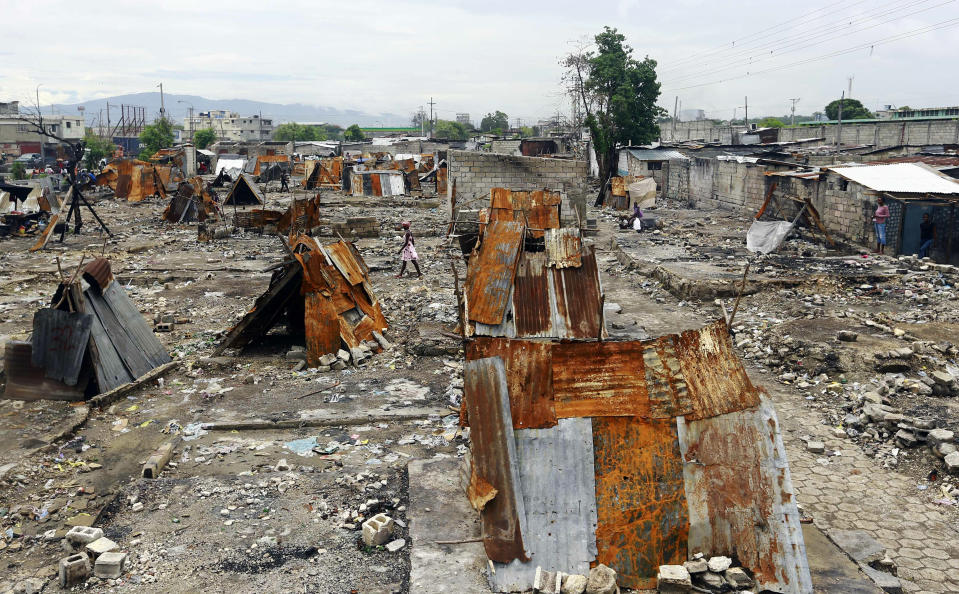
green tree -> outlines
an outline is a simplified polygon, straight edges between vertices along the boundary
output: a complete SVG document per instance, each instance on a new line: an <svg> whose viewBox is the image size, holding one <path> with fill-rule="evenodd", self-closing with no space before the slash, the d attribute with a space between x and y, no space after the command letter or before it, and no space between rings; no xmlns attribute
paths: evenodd
<svg viewBox="0 0 959 594"><path fill-rule="evenodd" d="M507 114L498 110L493 113L488 113L481 121L480 129L484 132L490 132L501 135L509 129L508 118Z"/></svg>
<svg viewBox="0 0 959 594"><path fill-rule="evenodd" d="M194 133L193 137L194 147L201 149L205 149L216 140L217 134L213 128L206 128L197 131Z"/></svg>
<svg viewBox="0 0 959 594"><path fill-rule="evenodd" d="M14 161L12 165L11 173L14 180L19 180L26 179L26 168L22 162Z"/></svg>
<svg viewBox="0 0 959 594"><path fill-rule="evenodd" d="M318 140L316 127L301 124L294 122L290 122L278 125L274 132L273 139L279 141L311 141Z"/></svg>
<svg viewBox="0 0 959 594"><path fill-rule="evenodd" d="M344 129L340 126L333 124L323 124L316 126L318 131L318 140L336 140L343 139Z"/></svg>
<svg viewBox="0 0 959 594"><path fill-rule="evenodd" d="M361 141L366 139L365 135L357 124L353 124L345 130L344 135L345 140L354 141Z"/></svg>
<svg viewBox="0 0 959 594"><path fill-rule="evenodd" d="M608 26L595 37L595 50L584 50L568 55L561 63L567 68L566 79L579 95L586 112L585 123L589 130L599 169L600 179L605 182L611 178L617 161L616 154L618 145L650 143L658 138L660 130L656 120L666 112L655 104L661 92L655 69L658 63L647 56L640 61L633 58L633 49L625 43L625 36ZM606 183L601 186L596 204L602 203Z"/></svg>
<svg viewBox="0 0 959 594"><path fill-rule="evenodd" d="M116 147L109 139L103 139L97 136L89 129L87 129L84 140L86 149L86 154L84 159L86 168L91 171L95 169L100 160L114 152Z"/></svg>
<svg viewBox="0 0 959 594"><path fill-rule="evenodd" d="M434 136L437 138L452 140L468 140L469 134L465 126L461 123L455 121L445 120L436 120L434 131Z"/></svg>
<svg viewBox="0 0 959 594"><path fill-rule="evenodd" d="M838 99L833 101L826 105L825 109L826 115L829 120L837 120L839 117L839 107L841 101L842 103L842 120L865 119L869 119L873 118L873 114L867 109L862 104L859 100L847 98L845 99Z"/></svg>
<svg viewBox="0 0 959 594"><path fill-rule="evenodd" d="M784 128L785 126L784 122L779 119L775 117L766 117L758 122L758 127L763 128Z"/></svg>
<svg viewBox="0 0 959 594"><path fill-rule="evenodd" d="M161 149L171 147L174 142L173 128L171 123L167 118L162 118L149 125L145 126L140 136L141 147L140 158L147 159Z"/></svg>

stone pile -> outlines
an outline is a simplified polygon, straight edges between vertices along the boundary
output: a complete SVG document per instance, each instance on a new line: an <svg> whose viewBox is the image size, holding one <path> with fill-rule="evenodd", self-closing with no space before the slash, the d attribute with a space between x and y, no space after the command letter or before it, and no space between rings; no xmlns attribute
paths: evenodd
<svg viewBox="0 0 959 594"><path fill-rule="evenodd" d="M751 591L755 581L745 569L733 565L732 559L724 556L706 558L701 552L682 565L666 565L660 566L657 578L657 590L662 593L707 592Z"/></svg>

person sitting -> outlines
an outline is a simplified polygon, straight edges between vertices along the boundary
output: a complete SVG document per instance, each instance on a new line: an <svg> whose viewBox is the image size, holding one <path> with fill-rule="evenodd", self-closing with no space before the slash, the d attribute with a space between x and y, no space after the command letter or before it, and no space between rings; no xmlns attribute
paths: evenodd
<svg viewBox="0 0 959 594"><path fill-rule="evenodd" d="M928 257L928 253L934 242L936 235L936 231L935 224L931 221L928 213L924 213L922 216L922 221L920 224L920 242L919 253L918 255L920 259Z"/></svg>

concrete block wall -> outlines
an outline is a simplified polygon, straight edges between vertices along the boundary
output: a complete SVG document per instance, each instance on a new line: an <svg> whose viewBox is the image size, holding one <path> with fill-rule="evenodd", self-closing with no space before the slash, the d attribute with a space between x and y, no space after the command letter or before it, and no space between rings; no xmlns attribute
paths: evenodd
<svg viewBox="0 0 959 594"><path fill-rule="evenodd" d="M856 123L854 120L842 123L842 143L848 145L866 144L880 147L906 144L919 145L942 144L959 144L959 120L882 121ZM678 142L700 139L711 142L731 143L742 127L718 126L706 121L677 122L675 132L669 124L661 126L661 140L665 142ZM835 144L839 135L839 126L835 124L825 124L817 126L808 126L780 129L779 141L788 142L806 138L824 138L826 143Z"/></svg>
<svg viewBox="0 0 959 594"><path fill-rule="evenodd" d="M334 234L338 233L345 238L356 237L379 237L379 223L377 218L373 217L352 217L345 220L335 220L331 223Z"/></svg>
<svg viewBox="0 0 959 594"><path fill-rule="evenodd" d="M490 153L516 155L521 155L521 140L493 140L490 144Z"/></svg>
<svg viewBox="0 0 959 594"><path fill-rule="evenodd" d="M586 179L588 168L587 161L506 155L471 151L450 150L449 155L449 167L450 189L455 179L458 203L468 208L482 208L489 205L490 189L500 187L512 190L533 190L548 189L561 192L563 196L561 208L563 226L578 226L586 221Z"/></svg>

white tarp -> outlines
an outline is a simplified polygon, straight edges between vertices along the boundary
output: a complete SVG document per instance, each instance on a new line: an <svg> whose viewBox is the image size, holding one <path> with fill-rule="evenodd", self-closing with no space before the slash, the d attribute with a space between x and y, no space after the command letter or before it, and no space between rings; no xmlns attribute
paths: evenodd
<svg viewBox="0 0 959 594"><path fill-rule="evenodd" d="M758 252L767 254L777 249L793 227L793 223L788 221L754 221L748 231L746 238L746 248L751 252Z"/></svg>
<svg viewBox="0 0 959 594"><path fill-rule="evenodd" d="M646 177L628 184L627 191L630 198L629 210L631 210L633 205L638 203L641 210L652 207L656 205L656 193L657 187L655 179L651 177Z"/></svg>
<svg viewBox="0 0 959 594"><path fill-rule="evenodd" d="M218 175L221 170L225 169L229 170L234 169L238 169L242 171L246 163L247 159L218 159L217 162L214 174Z"/></svg>

